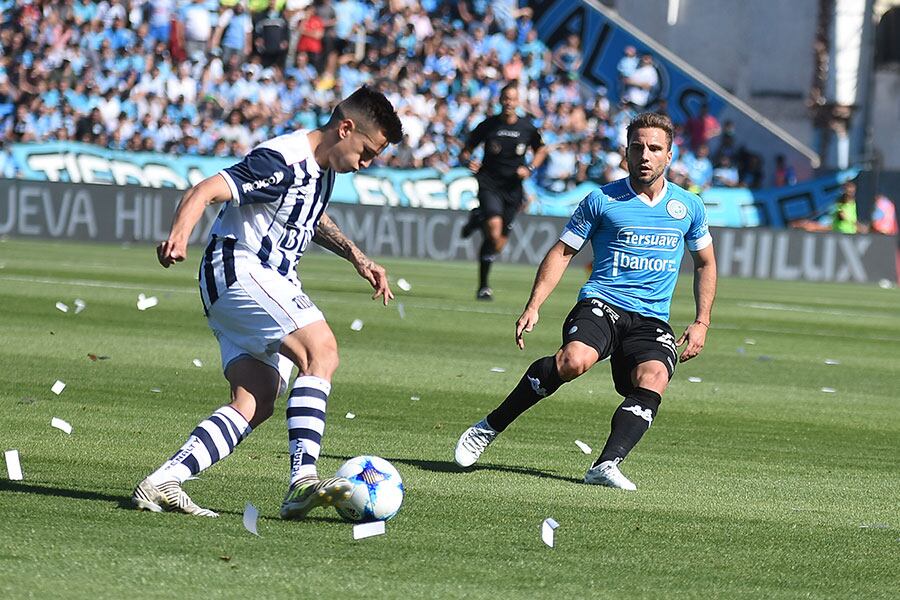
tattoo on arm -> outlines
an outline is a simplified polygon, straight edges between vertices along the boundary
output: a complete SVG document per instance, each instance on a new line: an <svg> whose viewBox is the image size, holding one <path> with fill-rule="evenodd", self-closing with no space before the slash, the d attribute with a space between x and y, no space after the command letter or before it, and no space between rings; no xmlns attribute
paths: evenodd
<svg viewBox="0 0 900 600"><path fill-rule="evenodd" d="M315 243L345 259L350 260L357 249L355 245L343 234L335 223L324 212L318 223L313 239Z"/></svg>

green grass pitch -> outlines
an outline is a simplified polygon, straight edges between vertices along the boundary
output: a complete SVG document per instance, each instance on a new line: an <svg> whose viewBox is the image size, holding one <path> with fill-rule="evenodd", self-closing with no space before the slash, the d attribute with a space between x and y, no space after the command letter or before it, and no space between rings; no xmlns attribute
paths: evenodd
<svg viewBox="0 0 900 600"><path fill-rule="evenodd" d="M407 499L383 536L353 542L351 528L331 510L316 510L306 522L283 522L277 517L289 470L282 398L272 419L253 433L235 454L185 486L196 502L221 512L219 520L137 512L127 505L132 486L176 450L196 423L228 400L216 344L203 319L195 279L199 251L168 272L158 266L150 246L124 247L7 240L0 247L0 450L19 449L25 480L11 483L0 463L0 598L346 598L896 598L900 587L900 292L871 286L786 283L730 279L721 281L708 345L700 357L678 369L654 425L622 469L639 487L633 494L578 483L592 459L575 447L576 438L600 450L617 402L605 363L528 412L493 445L472 472L460 472L451 461L458 434L501 401L530 362L557 349L562 319L574 301L585 272L572 268L545 306L523 353L513 345L514 324L530 288L535 268L501 264L495 268L495 303L474 302L475 264L384 259L393 279L407 278L413 289L397 293L404 312L370 301L367 285L346 262L319 252L300 261L304 287L325 313L338 339L342 362L334 381L320 472L329 475L349 456L374 453L392 461L404 477ZM671 317L677 335L693 317L690 277L682 277ZM260 508L259 538L243 529L241 515L247 501ZM541 543L539 525L549 516L560 522L555 549ZM159 305L144 312L135 309L138 293L158 296ZM52 416L73 424L71 436L49 426ZM59 397L49 389L58 378L67 384ZM74 315L76 297L87 302L83 312ZM59 300L71 306L67 314L53 307ZM353 319L365 321L360 332L350 330Z"/></svg>

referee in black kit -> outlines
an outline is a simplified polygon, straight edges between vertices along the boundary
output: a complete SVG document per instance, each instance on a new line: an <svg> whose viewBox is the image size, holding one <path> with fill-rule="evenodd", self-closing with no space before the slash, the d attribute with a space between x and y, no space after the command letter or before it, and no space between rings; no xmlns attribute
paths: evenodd
<svg viewBox="0 0 900 600"><path fill-rule="evenodd" d="M482 165L472 160L468 166L475 175L479 189L478 193L479 207L473 210L462 232L463 237L467 237L480 228L483 233L483 240L479 255L479 285L476 298L480 300L493 300L493 293L487 281L491 265L506 244L516 214L524 207L525 199L522 182L543 163L547 151L539 132L530 119L518 117L519 95L516 83L512 82L503 87L500 94L501 112L484 120L471 132L460 155L460 163L469 162L472 151L480 144L484 143L484 156ZM533 152L532 164L526 164L526 153L530 147Z"/></svg>

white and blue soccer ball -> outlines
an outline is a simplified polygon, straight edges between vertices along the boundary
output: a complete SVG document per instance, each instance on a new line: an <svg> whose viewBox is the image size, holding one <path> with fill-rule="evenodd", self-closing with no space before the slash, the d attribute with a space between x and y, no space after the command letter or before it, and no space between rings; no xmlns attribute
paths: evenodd
<svg viewBox="0 0 900 600"><path fill-rule="evenodd" d="M363 455L348 460L337 471L336 476L348 479L353 485L350 497L336 504L336 509L341 516L350 521L362 521L387 520L393 517L399 510L403 500L405 491L400 474L392 464L385 459L375 456Z"/></svg>

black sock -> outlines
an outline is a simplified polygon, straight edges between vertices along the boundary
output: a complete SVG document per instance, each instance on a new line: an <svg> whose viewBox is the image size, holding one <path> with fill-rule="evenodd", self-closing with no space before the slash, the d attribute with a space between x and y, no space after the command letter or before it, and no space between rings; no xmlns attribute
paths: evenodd
<svg viewBox="0 0 900 600"><path fill-rule="evenodd" d="M496 258L496 250L494 245L490 238L485 235L480 249L479 278L479 288L489 287L488 278L489 272L492 264Z"/></svg>
<svg viewBox="0 0 900 600"><path fill-rule="evenodd" d="M539 359L532 363L515 388L497 408L487 416L487 421L490 426L497 431L503 431L521 414L544 398L552 394L564 383L558 373L554 355Z"/></svg>
<svg viewBox="0 0 900 600"><path fill-rule="evenodd" d="M623 460L638 442L649 427L658 410L662 397L656 392L648 389L637 387L631 392L614 412L611 422L611 432L604 448L594 466L609 460Z"/></svg>

